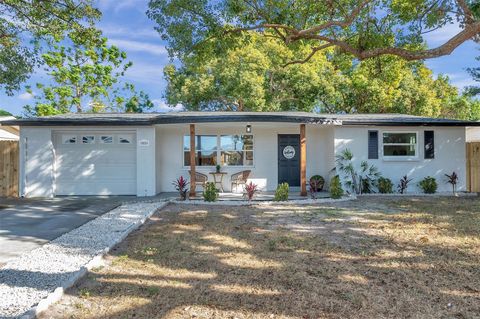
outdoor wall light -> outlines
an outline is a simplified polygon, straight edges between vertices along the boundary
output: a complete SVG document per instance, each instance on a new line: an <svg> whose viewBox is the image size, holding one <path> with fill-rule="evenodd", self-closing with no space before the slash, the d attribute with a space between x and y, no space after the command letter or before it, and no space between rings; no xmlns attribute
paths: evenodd
<svg viewBox="0 0 480 319"><path fill-rule="evenodd" d="M251 125L249 124L247 125L246 126L246 133L251 133L252 131Z"/></svg>

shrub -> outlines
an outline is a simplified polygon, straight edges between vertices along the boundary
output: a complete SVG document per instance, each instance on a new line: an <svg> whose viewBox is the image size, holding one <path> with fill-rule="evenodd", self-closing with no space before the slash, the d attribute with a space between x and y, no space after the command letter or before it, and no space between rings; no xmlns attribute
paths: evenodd
<svg viewBox="0 0 480 319"><path fill-rule="evenodd" d="M447 178L447 183L449 183L453 186L452 187L453 194L456 194L456 189L458 181L458 176L454 170L451 175L445 174L445 175L448 179Z"/></svg>
<svg viewBox="0 0 480 319"><path fill-rule="evenodd" d="M426 177L418 183L418 185L422 190L424 193L428 194L432 194L436 192L438 186L435 178L430 176L428 176Z"/></svg>
<svg viewBox="0 0 480 319"><path fill-rule="evenodd" d="M204 201L209 202L213 202L217 200L219 192L217 188L216 190L215 183L211 182L207 182L204 190L203 195Z"/></svg>
<svg viewBox="0 0 480 319"><path fill-rule="evenodd" d="M314 187L315 188L311 190L317 192L322 191L325 183L325 181L323 177L319 175L315 175L310 178L310 184L309 182L310 187Z"/></svg>
<svg viewBox="0 0 480 319"><path fill-rule="evenodd" d="M398 190L400 194L404 194L406 191L408 187L408 185L412 180L413 179L409 179L407 175L406 175L401 178L399 183L397 187Z"/></svg>
<svg viewBox="0 0 480 319"><path fill-rule="evenodd" d="M274 201L287 201L288 199L289 188L289 184L285 182L286 183L279 184L276 190L274 198Z"/></svg>
<svg viewBox="0 0 480 319"><path fill-rule="evenodd" d="M392 181L388 178L380 177L378 180L378 189L379 193L385 194L389 193L393 193L393 185Z"/></svg>
<svg viewBox="0 0 480 319"><path fill-rule="evenodd" d="M257 185L252 182L251 182L245 185L245 193L247 197L248 201L251 201L256 193L260 190L258 190L258 185Z"/></svg>
<svg viewBox="0 0 480 319"><path fill-rule="evenodd" d="M329 187L330 193L330 197L334 199L338 199L342 197L343 193L343 190L341 184L340 179L341 178L337 175L333 177L330 182L330 189Z"/></svg>
<svg viewBox="0 0 480 319"><path fill-rule="evenodd" d="M173 182L172 183L177 191L179 192L180 198L182 200L186 200L188 189L187 187L189 183L183 176L181 176Z"/></svg>

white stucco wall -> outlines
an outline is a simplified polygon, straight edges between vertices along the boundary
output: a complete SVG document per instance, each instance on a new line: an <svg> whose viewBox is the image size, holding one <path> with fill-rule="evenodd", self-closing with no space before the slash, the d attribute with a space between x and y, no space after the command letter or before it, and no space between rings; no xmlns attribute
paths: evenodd
<svg viewBox="0 0 480 319"><path fill-rule="evenodd" d="M226 191L230 190L230 175L237 172L248 169L252 170L251 178L265 180L267 190L273 190L277 188L278 175L277 156L278 134L300 134L299 124L283 123L251 123L254 137L254 167L225 167L221 169L229 174L224 179L223 186ZM157 150L156 154L157 164L157 192L175 191L171 182L180 176L189 178L188 167L183 167L183 135L189 135L189 124L184 124L158 125L156 129L156 140ZM319 174L327 178L329 171L334 167L333 142L333 126L327 126L307 125L307 178L315 174ZM210 123L206 124L196 124L196 135L239 134L245 134L246 123ZM216 169L211 167L197 167L197 171L207 174Z"/></svg>
<svg viewBox="0 0 480 319"><path fill-rule="evenodd" d="M467 127L466 130L466 142L480 142L480 127Z"/></svg>
<svg viewBox="0 0 480 319"><path fill-rule="evenodd" d="M451 191L451 185L446 183L446 179L445 174L450 174L454 171L458 174L459 178L458 191L466 191L465 135L465 127L419 127L336 127L335 132L335 154L339 154L343 150L347 148L351 150L354 156L354 161L358 167L361 161L366 160L377 167L383 176L390 178L396 187L401 177L406 175L413 179L408 188L408 192L419 192L417 184L420 180L427 176L432 176L436 178L439 192L446 192ZM418 132L418 158L414 160L384 160L382 154L382 131L399 131ZM368 159L368 130L379 130L379 159ZM424 130L433 130L435 138L434 142L435 146L435 159L424 159Z"/></svg>
<svg viewBox="0 0 480 319"><path fill-rule="evenodd" d="M20 134L20 192L21 196L30 197L52 197L55 193L55 185L54 178L55 166L54 144L52 140L54 132L80 132L99 131L107 133L109 132L136 131L136 146L137 169L136 196L151 196L157 193L156 188L155 131L155 127L39 127L22 127Z"/></svg>

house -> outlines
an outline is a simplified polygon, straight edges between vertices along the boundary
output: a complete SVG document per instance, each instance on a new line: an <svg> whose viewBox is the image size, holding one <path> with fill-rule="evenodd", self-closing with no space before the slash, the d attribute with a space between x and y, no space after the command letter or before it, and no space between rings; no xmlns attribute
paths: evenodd
<svg viewBox="0 0 480 319"><path fill-rule="evenodd" d="M435 176L439 182L439 191L450 191L450 186L444 182L446 173L456 172L459 176L458 191L466 191L466 156L465 147L467 127L480 125L476 122L392 114L365 114L349 115L315 114L299 112L258 113L250 112L179 112L175 113L112 114L72 114L7 121L4 125L20 125L20 194L27 197L49 197L59 195L126 195L149 196L162 192L174 191L173 180L181 176L189 177L189 171L202 172L208 176L218 163L226 174L223 184L225 191L231 191L229 175L244 170L251 170L250 178L265 190L274 190L280 182L287 182L306 196L306 181L310 176L320 174L328 180L335 165L335 156L347 148L353 152L355 164L365 159L377 166L381 173L396 184L404 174L414 179L409 191L418 191L414 183L427 176Z"/></svg>
<svg viewBox="0 0 480 319"><path fill-rule="evenodd" d="M11 140L15 141L19 139L19 127L17 126L2 125L1 127L0 125L0 141L5 140ZM15 118L11 116L0 116L0 122L5 121L14 120Z"/></svg>

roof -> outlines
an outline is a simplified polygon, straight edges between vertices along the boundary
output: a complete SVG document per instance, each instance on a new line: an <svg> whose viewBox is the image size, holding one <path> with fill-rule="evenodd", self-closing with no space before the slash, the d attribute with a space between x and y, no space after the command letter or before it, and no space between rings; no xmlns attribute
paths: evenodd
<svg viewBox="0 0 480 319"><path fill-rule="evenodd" d="M366 125L379 126L383 125L394 126L480 126L480 122L450 119L435 118L398 114L324 114L300 112L185 112L155 113L74 113L51 116L28 118L4 121L0 120L0 124L5 125L34 126L121 126L130 125L139 126L144 125L190 123L238 122L282 122L316 124L353 125Z"/></svg>

